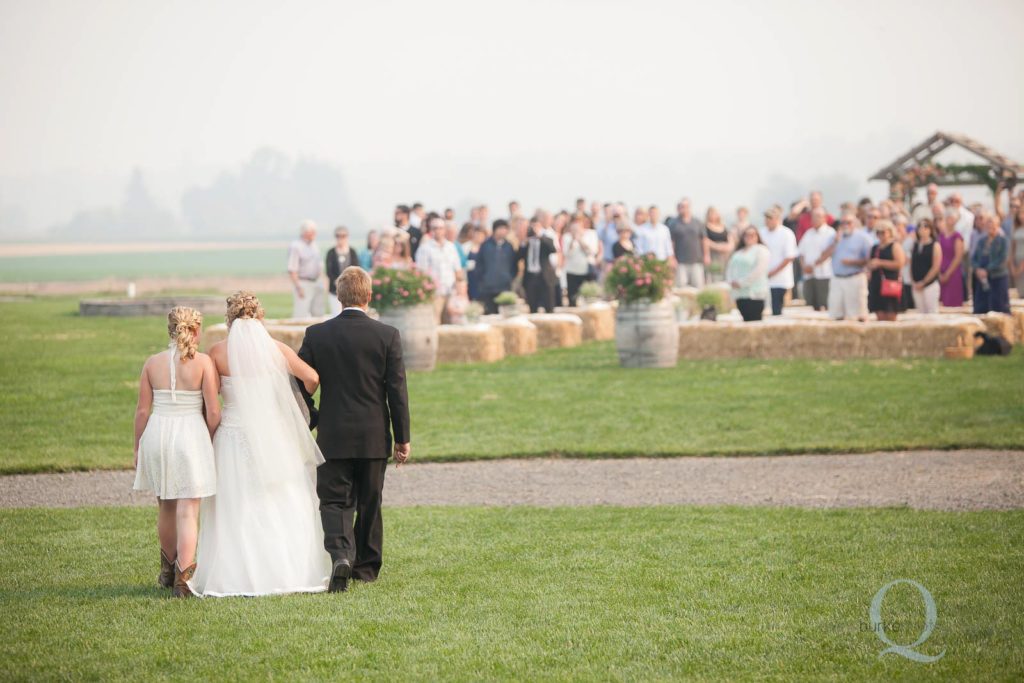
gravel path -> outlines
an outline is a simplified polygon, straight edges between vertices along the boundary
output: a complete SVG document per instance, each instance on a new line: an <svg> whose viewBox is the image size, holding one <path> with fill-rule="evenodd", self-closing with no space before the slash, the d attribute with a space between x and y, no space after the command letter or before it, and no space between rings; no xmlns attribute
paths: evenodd
<svg viewBox="0 0 1024 683"><path fill-rule="evenodd" d="M915 451L849 455L828 455L601 459L562 459L556 458L415 464L389 469L385 486L385 504L391 506L432 505L643 505L678 504L762 506L793 506L811 508L902 506L918 509L959 510L1024 508L1024 451ZM0 508L152 505L152 497L131 492L132 471L98 471L63 474L19 475L0 477Z"/></svg>

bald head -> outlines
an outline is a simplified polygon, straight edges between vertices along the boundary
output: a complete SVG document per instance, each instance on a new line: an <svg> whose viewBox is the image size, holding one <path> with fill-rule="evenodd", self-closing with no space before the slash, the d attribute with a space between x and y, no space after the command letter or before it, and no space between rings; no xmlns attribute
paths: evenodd
<svg viewBox="0 0 1024 683"><path fill-rule="evenodd" d="M825 223L826 213L824 208L819 206L811 210L811 223L814 228L819 228Z"/></svg>

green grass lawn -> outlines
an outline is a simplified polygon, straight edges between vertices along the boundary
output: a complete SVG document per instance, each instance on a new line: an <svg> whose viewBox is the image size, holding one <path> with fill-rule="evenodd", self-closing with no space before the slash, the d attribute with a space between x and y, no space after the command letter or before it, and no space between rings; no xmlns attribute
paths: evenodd
<svg viewBox="0 0 1024 683"><path fill-rule="evenodd" d="M442 367L433 373L410 373L414 459L443 460L560 454L594 456L828 452L957 447L1024 448L1024 354L1018 349L1011 358L977 358L968 362L937 360L824 362L820 361L693 361L668 370L627 370L619 368L611 342L546 352L490 364ZM77 297L0 302L0 473L126 467L131 465L132 422L139 370L146 356L166 346L163 318L84 318L77 316ZM287 296L268 297L269 316L288 314Z"/></svg>
<svg viewBox="0 0 1024 683"><path fill-rule="evenodd" d="M867 680L1020 680L1024 673L1024 583L1024 512L939 513L902 510L844 511L670 507L631 509L597 507L568 509L430 508L387 510L385 569L376 585L357 585L347 594L179 602L154 587L157 553L153 509L24 510L0 512L0 656L4 679L201 679L564 680L568 679ZM936 663L923 664L880 652L886 647L871 630L867 610L877 590L895 578L914 578L933 595L938 617L930 638L916 649L927 655L946 654ZM881 610L887 636L896 643L912 643L923 628L924 606L916 590L903 585L890 590Z"/></svg>

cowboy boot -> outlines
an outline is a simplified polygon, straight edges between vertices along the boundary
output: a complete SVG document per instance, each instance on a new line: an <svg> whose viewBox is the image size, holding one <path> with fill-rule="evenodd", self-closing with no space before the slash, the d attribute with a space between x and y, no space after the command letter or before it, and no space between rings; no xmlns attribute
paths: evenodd
<svg viewBox="0 0 1024 683"><path fill-rule="evenodd" d="M196 563L194 562L186 568L182 570L176 560L174 564L175 572L174 585L172 595L176 598L186 598L194 596L191 590L186 582L192 578L196 570Z"/></svg>
<svg viewBox="0 0 1024 683"><path fill-rule="evenodd" d="M160 571L158 575L158 586L165 588L172 588L174 584L175 574L175 570L173 562L168 558L161 548L160 554L161 564Z"/></svg>

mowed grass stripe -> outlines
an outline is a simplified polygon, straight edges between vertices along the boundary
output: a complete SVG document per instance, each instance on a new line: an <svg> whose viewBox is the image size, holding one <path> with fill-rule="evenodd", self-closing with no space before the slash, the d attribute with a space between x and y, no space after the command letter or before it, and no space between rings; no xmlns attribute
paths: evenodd
<svg viewBox="0 0 1024 683"><path fill-rule="evenodd" d="M1020 641L1024 633L1024 512L945 513L898 510L823 511L669 507L632 509L598 507L567 509L424 508L386 510L385 570L376 585L356 585L348 594L177 602L153 586L157 567L153 509L22 510L0 512L0 654L8 679L240 679L522 680L694 678L724 680L1019 680L1024 670ZM880 587L899 577L918 580L936 599L938 622L921 652L945 657L926 666L892 655L878 658L885 646L870 629L867 607ZM924 607L917 591L904 585L890 590L882 609L887 635L897 643L912 643L923 628Z"/></svg>
<svg viewBox="0 0 1024 683"><path fill-rule="evenodd" d="M590 457L855 452L904 449L1024 448L1024 352L1017 350L1010 358L979 358L966 362L939 360L869 361L758 361L684 362L669 370L626 370L618 367L613 343L596 343L488 364L442 367L432 373L410 373L414 459L447 460L564 455ZM145 357L165 346L163 319L82 318L76 315L77 299L68 297L0 303L0 434L0 473L131 467L131 438L138 372ZM268 297L269 315L287 315L287 297Z"/></svg>

